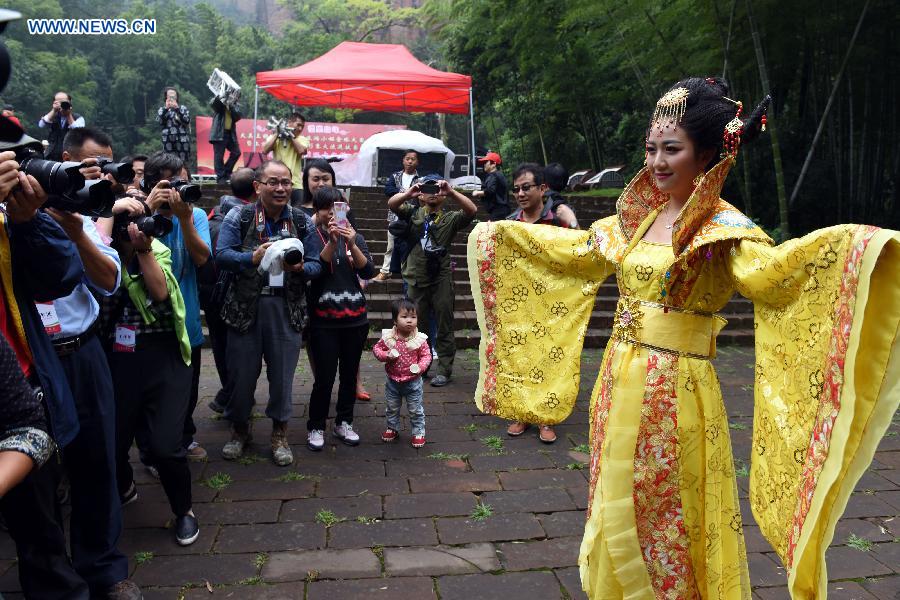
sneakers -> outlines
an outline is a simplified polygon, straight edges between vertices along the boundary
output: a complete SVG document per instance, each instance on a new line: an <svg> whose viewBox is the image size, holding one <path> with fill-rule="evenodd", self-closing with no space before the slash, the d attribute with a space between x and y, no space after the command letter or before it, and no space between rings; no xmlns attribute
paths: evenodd
<svg viewBox="0 0 900 600"><path fill-rule="evenodd" d="M271 448L274 463L279 466L287 466L293 463L293 455L287 440L287 423L273 421L273 428L271 436Z"/></svg>
<svg viewBox="0 0 900 600"><path fill-rule="evenodd" d="M398 432L394 429L388 428L382 434L381 438L383 442L388 443L394 442L399 436Z"/></svg>
<svg viewBox="0 0 900 600"><path fill-rule="evenodd" d="M383 282L388 281L391 277L390 273L379 272L379 273L369 281L376 282Z"/></svg>
<svg viewBox="0 0 900 600"><path fill-rule="evenodd" d="M155 466L151 465L145 465L146 469L151 476L156 479L159 480L160 477L158 469Z"/></svg>
<svg viewBox="0 0 900 600"><path fill-rule="evenodd" d="M433 387L441 387L446 386L450 382L450 378L446 376L438 374L431 381L430 385Z"/></svg>
<svg viewBox="0 0 900 600"><path fill-rule="evenodd" d="M342 440L346 445L353 446L357 446L360 442L359 436L353 429L352 424L342 422L335 426L333 432L334 436Z"/></svg>
<svg viewBox="0 0 900 600"><path fill-rule="evenodd" d="M206 450L195 441L192 441L186 449L186 456L189 461L196 462L202 462L207 460L208 454Z"/></svg>
<svg viewBox="0 0 900 600"><path fill-rule="evenodd" d="M177 517L175 523L175 535L177 543L182 546L186 546L195 542L199 535L199 523L196 517L189 513L189 514Z"/></svg>
<svg viewBox="0 0 900 600"><path fill-rule="evenodd" d="M128 489L120 498L121 504L123 507L136 502L138 498L138 494L136 486L133 480Z"/></svg>
<svg viewBox="0 0 900 600"><path fill-rule="evenodd" d="M315 451L321 451L324 447L324 431L322 430L315 429L308 432L308 439L307 446L310 450Z"/></svg>
<svg viewBox="0 0 900 600"><path fill-rule="evenodd" d="M413 435L411 441L412 447L417 448L422 448L426 443L426 439L424 434L422 435Z"/></svg>
<svg viewBox="0 0 900 600"><path fill-rule="evenodd" d="M143 597L139 587L132 580L126 579L111 586L103 593L102 597L106 600L142 600Z"/></svg>
<svg viewBox="0 0 900 600"><path fill-rule="evenodd" d="M232 439L224 445L221 452L224 459L229 460L235 460L241 457L244 449L250 441L250 435L249 430L245 433L239 431L234 427L232 427Z"/></svg>

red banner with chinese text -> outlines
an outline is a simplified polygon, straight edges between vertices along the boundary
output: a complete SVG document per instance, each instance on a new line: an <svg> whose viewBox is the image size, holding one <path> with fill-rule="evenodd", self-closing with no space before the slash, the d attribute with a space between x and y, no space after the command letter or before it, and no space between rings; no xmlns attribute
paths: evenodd
<svg viewBox="0 0 900 600"><path fill-rule="evenodd" d="M311 158L316 157L328 158L332 157L345 158L356 154L364 141L374 134L389 130L406 129L404 125L360 124L307 122L302 133L311 141L307 157ZM254 121L250 119L242 119L236 124L238 139L242 154L237 167L243 166L252 157L254 132L257 137L257 152L261 152L264 141L271 131L266 128L267 121L261 120ZM195 127L197 135L197 174L214 174L213 163L213 148L208 139L213 117L196 116Z"/></svg>

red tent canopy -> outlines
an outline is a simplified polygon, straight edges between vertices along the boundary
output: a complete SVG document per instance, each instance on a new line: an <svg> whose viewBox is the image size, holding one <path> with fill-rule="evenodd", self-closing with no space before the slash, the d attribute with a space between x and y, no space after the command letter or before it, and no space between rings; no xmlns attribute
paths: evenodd
<svg viewBox="0 0 900 600"><path fill-rule="evenodd" d="M305 64L287 69L257 73L256 85L279 99L295 105L336 107L383 111L455 113L469 113L471 76L439 71L420 62L403 45L343 42L327 53Z"/></svg>

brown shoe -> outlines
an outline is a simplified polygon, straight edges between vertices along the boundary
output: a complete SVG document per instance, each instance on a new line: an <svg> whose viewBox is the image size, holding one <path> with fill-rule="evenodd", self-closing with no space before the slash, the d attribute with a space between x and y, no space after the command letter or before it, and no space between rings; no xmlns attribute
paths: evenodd
<svg viewBox="0 0 900 600"><path fill-rule="evenodd" d="M553 429L550 425L541 425L540 427L539 438L543 443L550 444L554 443L558 439Z"/></svg>
<svg viewBox="0 0 900 600"><path fill-rule="evenodd" d="M271 436L271 447L273 460L277 466L287 466L293 463L293 455L287 440L287 423L283 422L273 421L273 428Z"/></svg>
<svg viewBox="0 0 900 600"><path fill-rule="evenodd" d="M186 455L188 460L194 462L205 462L208 458L208 453L198 442L194 441L186 448Z"/></svg>
<svg viewBox="0 0 900 600"><path fill-rule="evenodd" d="M389 280L390 278L390 274L388 273L379 272L379 273L369 281L374 282L384 282Z"/></svg>
<svg viewBox="0 0 900 600"><path fill-rule="evenodd" d="M528 428L528 424L523 422L514 422L510 424L507 430L507 434L510 436L515 437L522 435L526 430Z"/></svg>

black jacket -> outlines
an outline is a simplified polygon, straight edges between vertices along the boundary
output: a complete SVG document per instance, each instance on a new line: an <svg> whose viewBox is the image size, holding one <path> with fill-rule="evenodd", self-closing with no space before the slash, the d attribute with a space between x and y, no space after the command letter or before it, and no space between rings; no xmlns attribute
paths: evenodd
<svg viewBox="0 0 900 600"><path fill-rule="evenodd" d="M224 140L225 108L225 106L218 97L213 97L209 104L215 112L210 130L209 137L209 142L219 142ZM234 130L237 122L243 117L237 102L230 110L232 119L232 130Z"/></svg>

